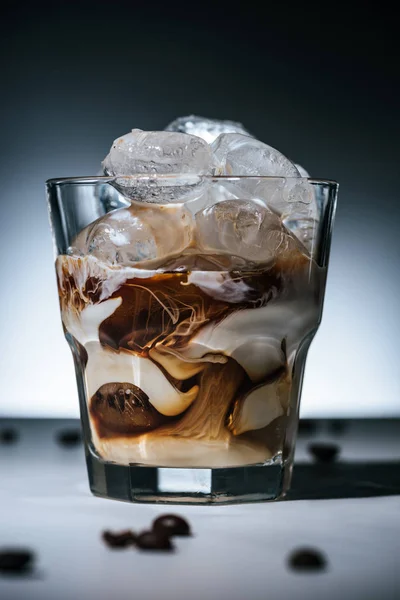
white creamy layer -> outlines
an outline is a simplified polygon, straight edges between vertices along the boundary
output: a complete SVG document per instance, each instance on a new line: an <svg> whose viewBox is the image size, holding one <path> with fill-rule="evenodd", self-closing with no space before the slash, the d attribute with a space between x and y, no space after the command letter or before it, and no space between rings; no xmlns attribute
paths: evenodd
<svg viewBox="0 0 400 600"><path fill-rule="evenodd" d="M101 345L99 339L99 327L102 322L114 313L121 303L121 298L115 298L104 301L99 304L92 304L85 307L79 315L70 311L63 315L64 324L67 329L87 351L88 359L85 371L85 380L88 399L90 399L103 384L115 382L124 382L134 384L146 393L152 405L162 414L166 416L175 416L185 411L197 396L199 386L193 386L188 392L183 393L175 389L162 372L150 359L141 357L127 352L116 352Z"/></svg>
<svg viewBox="0 0 400 600"><path fill-rule="evenodd" d="M272 458L271 452L263 445L248 441L236 439L229 441L196 440L174 436L159 436L155 437L147 434L141 436L133 441L130 437L114 439L100 439L94 431L93 440L96 450L104 460L124 465L136 463L152 466L190 468L210 468L243 466L264 463Z"/></svg>
<svg viewBox="0 0 400 600"><path fill-rule="evenodd" d="M290 384L285 375L279 379L269 383L260 385L254 388L242 399L241 404L237 403L232 413L229 418L229 428L236 436L249 431L260 429L267 426L277 418L284 415L289 405Z"/></svg>
<svg viewBox="0 0 400 600"><path fill-rule="evenodd" d="M307 301L283 301L279 299L259 308L245 309L229 315L220 323L215 326L211 323L202 328L192 339L187 350L183 351L182 355L192 359L198 358L209 352L222 352L228 356L232 356L245 370L253 382L257 383L284 364L285 358L282 349L282 340L286 339L287 360L291 363L298 346L307 334L313 331L316 325L316 308Z"/></svg>
<svg viewBox="0 0 400 600"><path fill-rule="evenodd" d="M103 263L93 256L76 257L63 255L59 257L56 262L56 267L59 284L63 290L63 269L74 276L77 288L84 298L83 290L89 277L99 279L102 283L102 291L100 297L100 302L108 298L124 283L129 279L134 278L149 278L158 273L162 273L162 270L149 270L130 267L123 267L107 265Z"/></svg>

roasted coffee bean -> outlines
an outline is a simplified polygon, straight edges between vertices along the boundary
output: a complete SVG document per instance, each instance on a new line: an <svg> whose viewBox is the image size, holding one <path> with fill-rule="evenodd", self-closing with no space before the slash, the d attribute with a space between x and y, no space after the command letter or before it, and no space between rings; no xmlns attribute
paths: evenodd
<svg viewBox="0 0 400 600"><path fill-rule="evenodd" d="M334 463L340 452L340 449L338 445L331 443L318 443L316 442L308 445L308 450L317 462L326 463Z"/></svg>
<svg viewBox="0 0 400 600"><path fill-rule="evenodd" d="M153 531L145 531L140 534L137 538L136 543L137 547L143 550L166 551L170 551L174 549L173 545L170 539L166 534L152 530Z"/></svg>
<svg viewBox="0 0 400 600"><path fill-rule="evenodd" d="M109 547L116 548L123 548L135 545L136 540L136 536L131 530L127 530L121 532L115 533L108 531L103 531L102 537L105 542Z"/></svg>
<svg viewBox="0 0 400 600"><path fill-rule="evenodd" d="M310 435L315 433L317 429L317 422L313 419L299 419L298 431L300 435Z"/></svg>
<svg viewBox="0 0 400 600"><path fill-rule="evenodd" d="M183 518L177 515L171 514L167 514L161 516L154 520L153 525L153 531L159 532L163 532L170 536L187 536L191 535L190 527L187 521Z"/></svg>
<svg viewBox="0 0 400 600"><path fill-rule="evenodd" d="M324 569L326 565L326 560L323 554L319 550L310 548L304 548L293 551L289 557L288 563L290 567L294 570L315 571Z"/></svg>
<svg viewBox="0 0 400 600"><path fill-rule="evenodd" d="M74 429L66 430L68 429L58 432L57 436L57 440L59 444L63 446L68 447L78 446L82 442L82 438L81 433L79 429Z"/></svg>
<svg viewBox="0 0 400 600"><path fill-rule="evenodd" d="M160 414L151 404L148 397L138 386L125 382L111 382L101 386L92 397L90 403L90 411L98 432L101 437L142 433L149 431L168 421L168 418Z"/></svg>
<svg viewBox="0 0 400 600"><path fill-rule="evenodd" d="M27 572L31 567L34 557L34 555L32 551L24 549L14 549L9 548L0 550L0 572L7 572L20 573Z"/></svg>
<svg viewBox="0 0 400 600"><path fill-rule="evenodd" d="M329 431L335 435L340 435L344 433L346 429L347 425L346 421L342 419L331 419L333 420L329 421L328 426Z"/></svg>
<svg viewBox="0 0 400 600"><path fill-rule="evenodd" d="M16 430L12 428L5 428L1 430L0 431L0 443L7 444L11 444L17 442L19 436L17 430Z"/></svg>

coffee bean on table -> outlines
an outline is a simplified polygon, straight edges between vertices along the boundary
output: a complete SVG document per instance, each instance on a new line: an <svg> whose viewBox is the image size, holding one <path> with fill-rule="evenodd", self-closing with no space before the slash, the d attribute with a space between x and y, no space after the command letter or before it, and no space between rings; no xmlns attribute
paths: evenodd
<svg viewBox="0 0 400 600"><path fill-rule="evenodd" d="M313 419L305 419L301 418L299 421L298 427L298 431L299 435L310 435L316 432L317 430L317 422Z"/></svg>
<svg viewBox="0 0 400 600"><path fill-rule="evenodd" d="M12 428L5 428L0 430L0 443L7 444L11 444L17 442L19 436L17 430Z"/></svg>
<svg viewBox="0 0 400 600"><path fill-rule="evenodd" d="M336 444L319 442L315 442L308 445L308 449L309 453L313 456L316 461L322 463L326 463L326 464L335 462L340 452L340 447Z"/></svg>
<svg viewBox="0 0 400 600"><path fill-rule="evenodd" d="M79 429L69 429L71 430L66 429L58 432L57 436L57 440L60 445L67 447L72 447L81 444L82 440L81 433Z"/></svg>
<svg viewBox="0 0 400 600"><path fill-rule="evenodd" d="M319 550L311 548L301 548L292 552L288 559L288 563L291 569L299 571L314 571L323 570L326 566L326 560L323 554Z"/></svg>
<svg viewBox="0 0 400 600"><path fill-rule="evenodd" d="M108 531L103 531L102 537L105 542L109 547L116 548L123 548L135 545L136 541L136 536L131 530L127 530L121 532L115 533Z"/></svg>
<svg viewBox="0 0 400 600"><path fill-rule="evenodd" d="M137 547L143 550L166 551L170 551L174 549L174 547L168 535L153 530L151 531L145 531L138 535L136 542Z"/></svg>
<svg viewBox="0 0 400 600"><path fill-rule="evenodd" d="M34 559L34 555L32 551L25 549L16 549L9 548L5 549L0 549L0 573L24 573L30 570Z"/></svg>
<svg viewBox="0 0 400 600"><path fill-rule="evenodd" d="M162 532L170 536L190 536L191 532L190 527L188 523L184 518L177 515L171 514L167 514L161 516L154 520L153 525L153 531Z"/></svg>
<svg viewBox="0 0 400 600"><path fill-rule="evenodd" d="M328 427L331 432L336 435L339 435L344 433L346 429L347 425L346 421L343 419L333 419L328 423Z"/></svg>

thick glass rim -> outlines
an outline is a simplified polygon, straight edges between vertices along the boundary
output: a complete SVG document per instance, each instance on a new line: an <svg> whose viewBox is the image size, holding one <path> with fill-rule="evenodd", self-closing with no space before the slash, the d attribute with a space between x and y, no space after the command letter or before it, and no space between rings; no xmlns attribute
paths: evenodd
<svg viewBox="0 0 400 600"><path fill-rule="evenodd" d="M206 179L212 182L218 182L250 180L267 180L306 181L313 184L335 186L339 185L337 181L323 178L307 177L294 177L254 175L219 175L215 176L211 175L197 176L195 174L176 173L172 174L148 174L128 175L108 176L104 175L100 176L83 176L71 177L51 178L46 181L46 186L64 184L79 184L102 183L110 183L121 179L145 182L151 180L164 179L173 179L185 176L197 177L200 179Z"/></svg>

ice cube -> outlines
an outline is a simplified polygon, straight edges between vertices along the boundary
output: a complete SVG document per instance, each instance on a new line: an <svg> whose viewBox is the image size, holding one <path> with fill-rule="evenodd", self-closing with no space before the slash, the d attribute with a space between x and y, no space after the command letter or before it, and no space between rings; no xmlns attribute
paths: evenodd
<svg viewBox="0 0 400 600"><path fill-rule="evenodd" d="M211 152L208 144L194 136L175 132L155 131L144 131L134 128L131 132L115 140L109 153L102 163L108 175L156 174L183 173L202 175L211 172L212 164Z"/></svg>
<svg viewBox="0 0 400 600"><path fill-rule="evenodd" d="M314 187L304 178L299 179L290 179L284 180L284 186L268 197L267 204L270 208L279 214L284 225L307 249L312 256L313 254L319 225L318 210ZM267 180L259 183L258 198L260 195L260 189Z"/></svg>
<svg viewBox="0 0 400 600"><path fill-rule="evenodd" d="M95 196L99 199L102 206L105 214L115 209L129 207L130 203L118 192L116 188L111 185L107 182L99 182L96 187Z"/></svg>
<svg viewBox="0 0 400 600"><path fill-rule="evenodd" d="M309 173L300 165L296 163L294 163L301 176L301 177L308 178L310 177Z"/></svg>
<svg viewBox="0 0 400 600"><path fill-rule="evenodd" d="M308 216L304 210L300 210L298 211L294 211L283 218L283 222L286 228L291 231L296 238L305 246L311 256L313 256L316 245L319 227L319 222L317 218L313 216ZM315 211L309 211L312 215Z"/></svg>
<svg viewBox="0 0 400 600"><path fill-rule="evenodd" d="M112 183L122 193L132 199L139 199L149 202L166 203L181 202L200 194L200 189L205 185L204 176L212 173L214 169L213 157L209 145L200 138L183 133L160 131L143 131L139 129L134 129L129 133L122 136L114 141L109 153L102 163L106 174L117 178Z"/></svg>
<svg viewBox="0 0 400 600"><path fill-rule="evenodd" d="M236 199L243 196L242 191L230 181L221 178L214 181L206 187L202 194L196 198L185 203L188 210L194 215L198 212L217 203L227 200Z"/></svg>
<svg viewBox="0 0 400 600"><path fill-rule="evenodd" d="M256 263L267 263L292 252L299 252L299 245L282 224L281 219L270 210L256 202L245 200L226 200L204 209L196 214L196 244L203 252L214 252L232 255Z"/></svg>
<svg viewBox="0 0 400 600"><path fill-rule="evenodd" d="M211 144L221 133L238 133L251 136L241 123L228 120L221 120L192 115L180 117L170 123L165 129L167 131L181 132L197 136Z"/></svg>
<svg viewBox="0 0 400 600"><path fill-rule="evenodd" d="M299 177L300 175L294 164L277 150L260 141L245 135L238 133L222 133L211 145L214 155L220 165L221 175L242 176L264 176L287 177Z"/></svg>
<svg viewBox="0 0 400 600"><path fill-rule="evenodd" d="M310 252L314 246L318 228L318 212L313 185L307 179L298 177L259 177L242 178L221 180L232 198L246 199L251 202L260 204L269 209L280 217L285 226Z"/></svg>
<svg viewBox="0 0 400 600"><path fill-rule="evenodd" d="M313 186L305 179L301 178L266 178L239 180L234 184L243 192L245 192L244 197L251 199L257 199L261 201L274 212L284 218L295 211L310 217L310 212L315 210Z"/></svg>
<svg viewBox="0 0 400 600"><path fill-rule="evenodd" d="M129 208L125 208L114 211L99 219L80 233L75 240L69 250L69 254L81 256L88 255L94 256L101 261L113 265L131 266L144 261L167 258L179 254L190 244L192 237L192 216L182 205L174 206L156 206L134 203Z"/></svg>

